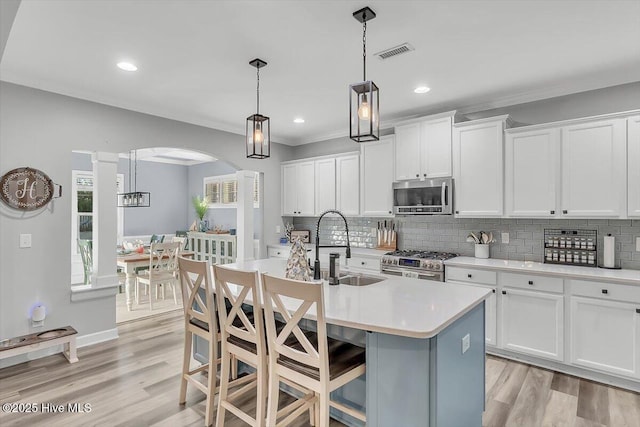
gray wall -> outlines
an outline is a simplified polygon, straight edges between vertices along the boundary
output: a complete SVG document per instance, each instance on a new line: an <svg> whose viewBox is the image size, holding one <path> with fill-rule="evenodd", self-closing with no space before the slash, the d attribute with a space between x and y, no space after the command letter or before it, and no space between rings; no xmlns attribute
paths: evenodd
<svg viewBox="0 0 640 427"><path fill-rule="evenodd" d="M36 302L43 302L49 309L46 327L72 325L83 335L115 328L115 302L114 297L71 303L70 298L71 268L70 250L71 220L70 190L71 186L72 151L99 151L116 153L127 152L131 149L155 147L175 147L203 152L225 161L239 169L256 170L264 173L265 187L269 189L270 197L264 197L264 229L275 230L275 226L281 224L280 211L280 162L291 159L291 148L278 144L272 144L272 157L263 161L245 158L243 136L99 104L0 81L0 169L2 173L16 167L29 166L42 170L63 187L63 198L55 199L45 210L25 215L9 209L2 203L0 208L0 338L11 337L29 332L28 310ZM32 249L18 249L20 233L32 233ZM267 232L265 242L276 243L278 234Z"/></svg>
<svg viewBox="0 0 640 427"><path fill-rule="evenodd" d="M582 220L504 219L457 219L452 216L414 216L393 218L398 230L398 248L408 250L432 250L452 252L467 256L474 256L474 245L465 241L470 232L493 232L496 243L491 245L490 252L491 258L514 260L543 262L543 237L544 229L579 229L596 230L598 234L598 247L602 248L604 235L610 234L616 238L616 263L624 268L640 270L640 252L635 251L635 236L640 237L640 220L608 220L604 219ZM376 243L376 234L371 232L371 228L376 227L377 222L386 218L348 218L351 245L355 247L374 248ZM341 219L325 217L321 225L320 235L322 244L327 243L343 245L346 241L344 226ZM317 218L308 218L294 217L293 222L296 229L311 229L313 243L315 240L315 231ZM501 232L509 233L510 244L500 244ZM602 251L599 250L599 264L602 264Z"/></svg>

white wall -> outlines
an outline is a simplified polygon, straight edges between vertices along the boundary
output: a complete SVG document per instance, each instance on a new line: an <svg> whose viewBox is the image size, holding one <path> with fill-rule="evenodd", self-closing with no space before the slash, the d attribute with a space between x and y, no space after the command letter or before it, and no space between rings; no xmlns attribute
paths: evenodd
<svg viewBox="0 0 640 427"><path fill-rule="evenodd" d="M69 246L71 231L71 150L98 151L120 153L132 149L162 146L183 148L207 153L227 162L239 169L255 170L264 173L265 186L263 230L272 230L281 223L280 212L280 162L291 159L291 148L273 143L271 158L264 160L246 159L243 136L94 103L21 86L0 82L0 174L16 167L29 166L42 170L63 187L63 198L54 200L48 208L33 215L22 215L0 203L0 339L28 333L28 311L34 302L43 302L49 309L45 327L72 325L83 335L115 328L115 302L113 297L72 303L70 299L71 264ZM33 237L33 247L28 249L18 249L18 241L20 233L30 233ZM278 236L274 233L265 233L265 243L275 243Z"/></svg>

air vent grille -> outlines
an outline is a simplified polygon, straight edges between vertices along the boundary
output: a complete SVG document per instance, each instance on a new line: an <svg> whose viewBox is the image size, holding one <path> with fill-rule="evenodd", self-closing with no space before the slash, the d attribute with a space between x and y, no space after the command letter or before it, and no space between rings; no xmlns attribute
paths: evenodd
<svg viewBox="0 0 640 427"><path fill-rule="evenodd" d="M375 57L376 55L379 59L383 60L402 54L415 50L413 46L408 43L403 43L403 44L384 50L374 54Z"/></svg>

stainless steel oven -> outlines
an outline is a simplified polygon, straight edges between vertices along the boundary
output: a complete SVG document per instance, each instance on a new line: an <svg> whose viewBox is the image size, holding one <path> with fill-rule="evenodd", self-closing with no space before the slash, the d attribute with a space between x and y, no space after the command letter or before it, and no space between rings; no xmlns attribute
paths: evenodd
<svg viewBox="0 0 640 427"><path fill-rule="evenodd" d="M399 215L449 215L453 213L453 178L443 178L441 179L434 179L418 180L395 182L393 185L394 207L394 214Z"/></svg>

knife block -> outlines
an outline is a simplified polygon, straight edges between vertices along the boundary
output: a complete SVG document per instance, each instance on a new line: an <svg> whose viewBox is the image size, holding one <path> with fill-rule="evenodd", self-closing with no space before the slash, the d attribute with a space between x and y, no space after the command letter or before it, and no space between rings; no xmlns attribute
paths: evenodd
<svg viewBox="0 0 640 427"><path fill-rule="evenodd" d="M385 230L377 230L377 238L376 240L377 244L376 249L394 251L397 249L397 232L395 231L387 230L386 235L386 241L385 238Z"/></svg>

